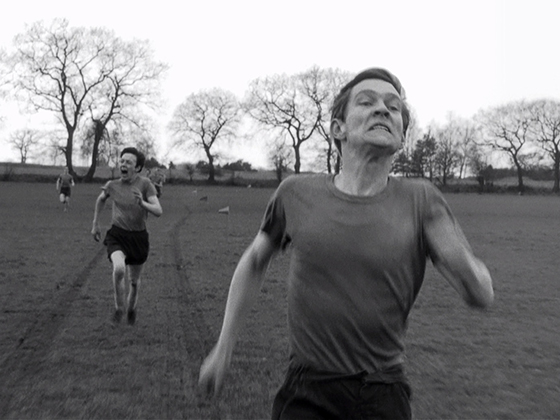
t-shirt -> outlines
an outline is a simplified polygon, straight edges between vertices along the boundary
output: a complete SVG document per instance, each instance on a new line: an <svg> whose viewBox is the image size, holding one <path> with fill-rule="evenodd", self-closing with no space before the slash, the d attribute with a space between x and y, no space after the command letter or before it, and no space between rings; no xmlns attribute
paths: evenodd
<svg viewBox="0 0 560 420"><path fill-rule="evenodd" d="M59 176L60 187L64 187L66 188L71 187L71 183L73 182L73 178L70 174L66 174L64 173Z"/></svg>
<svg viewBox="0 0 560 420"><path fill-rule="evenodd" d="M143 199L147 201L150 196L156 196L156 192L155 188L148 178L142 176L138 176L131 182L123 182L122 179L108 181L102 188L109 197L113 199L112 214L112 224L129 231L142 231L146 229L146 223L148 212L137 203L132 191L133 187L139 189L142 193Z"/></svg>
<svg viewBox="0 0 560 420"><path fill-rule="evenodd" d="M335 187L333 175L298 175L285 179L270 200L261 227L278 247L292 246L288 279L288 320L291 364L307 366L319 371L339 373L373 372L403 363L404 341L408 315L422 285L427 257L430 252L423 233L424 226L435 215L446 217L459 228L441 193L428 181L390 177L386 189L374 196L354 196L346 194Z"/></svg>

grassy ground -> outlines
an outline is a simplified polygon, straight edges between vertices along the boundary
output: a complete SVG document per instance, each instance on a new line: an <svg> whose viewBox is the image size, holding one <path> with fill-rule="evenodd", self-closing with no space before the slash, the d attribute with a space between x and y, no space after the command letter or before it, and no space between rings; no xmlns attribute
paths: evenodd
<svg viewBox="0 0 560 420"><path fill-rule="evenodd" d="M284 295L288 255L282 255L272 263L257 306L253 309L237 348L226 390L218 400L208 400L198 393L196 384L200 362L216 340L220 328L230 277L240 256L256 232L271 189L167 186L161 199L165 215L149 220L152 248L141 285L138 318L136 326L111 324L112 291L110 266L103 247L89 236L97 185L79 185L74 189L70 213L63 213L52 184L0 183L0 232L0 418L268 418L273 395L282 380L287 354ZM489 312L470 311L445 281L431 269L411 316L407 341L407 368L414 392L413 407L415 418L559 418L560 366L558 262L558 233L560 229L560 198L549 196L480 195L452 194L446 196L478 255L486 261L494 277L497 301ZM101 223L107 228L111 212L106 209ZM230 205L229 217L216 211Z"/></svg>

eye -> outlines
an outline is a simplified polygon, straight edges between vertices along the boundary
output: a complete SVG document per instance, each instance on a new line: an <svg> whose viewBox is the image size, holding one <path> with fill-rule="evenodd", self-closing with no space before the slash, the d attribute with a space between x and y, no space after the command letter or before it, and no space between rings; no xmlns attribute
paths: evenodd
<svg viewBox="0 0 560 420"><path fill-rule="evenodd" d="M388 109L395 112L399 112L401 111L401 107L400 103L394 102L392 102L387 105Z"/></svg>

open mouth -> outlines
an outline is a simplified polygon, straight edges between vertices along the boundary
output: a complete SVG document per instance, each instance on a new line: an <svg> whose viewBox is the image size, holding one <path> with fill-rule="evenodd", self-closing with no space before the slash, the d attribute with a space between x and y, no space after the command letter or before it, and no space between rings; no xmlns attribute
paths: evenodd
<svg viewBox="0 0 560 420"><path fill-rule="evenodd" d="M390 133L391 132L389 128L386 126L382 124L374 124L370 129L371 131L376 130L382 130Z"/></svg>

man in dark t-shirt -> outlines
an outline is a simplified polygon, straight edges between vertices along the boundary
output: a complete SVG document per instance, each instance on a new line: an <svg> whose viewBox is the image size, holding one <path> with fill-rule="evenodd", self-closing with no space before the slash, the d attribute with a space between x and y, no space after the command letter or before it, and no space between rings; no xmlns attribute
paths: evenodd
<svg viewBox="0 0 560 420"><path fill-rule="evenodd" d="M393 157L402 145L410 117L399 80L386 70L375 68L360 73L341 90L334 103L331 120L331 135L342 158L342 169L339 175L292 176L281 184L269 202L258 234L241 259L233 276L222 328L217 344L202 364L199 382L208 392L217 392L221 388L243 318L255 300L271 257L279 250L291 246L291 262L288 277L288 315L290 358L287 376L274 401L272 415L274 419L321 418L411 418L410 391L403 369L404 335L408 316L422 284L428 257L470 306L487 307L493 300L492 280L486 266L476 258L442 194L428 181L389 177Z"/></svg>
<svg viewBox="0 0 560 420"><path fill-rule="evenodd" d="M148 212L158 217L163 213L154 186L148 178L139 175L145 161L145 156L135 148L129 147L122 150L119 163L121 174L120 179L109 181L102 187L102 191L96 200L93 223L92 236L96 241L100 241L101 233L98 219L107 199L111 198L113 202L112 211L112 224L103 242L107 249L108 258L112 261L115 304L115 311L112 318L118 324L126 310L128 323L132 325L136 319L136 307L141 273L149 252L149 237L146 227ZM128 272L129 292L125 303L125 277Z"/></svg>

